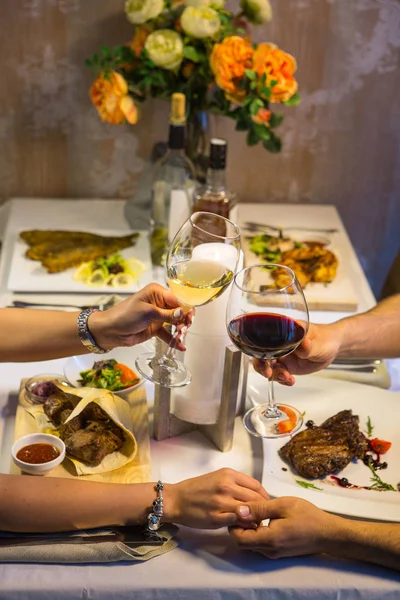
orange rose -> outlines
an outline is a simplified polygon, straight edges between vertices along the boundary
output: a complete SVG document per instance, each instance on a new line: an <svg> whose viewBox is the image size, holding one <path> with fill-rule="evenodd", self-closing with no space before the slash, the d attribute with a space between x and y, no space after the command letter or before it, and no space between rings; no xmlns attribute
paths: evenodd
<svg viewBox="0 0 400 600"><path fill-rule="evenodd" d="M271 111L265 108L260 108L256 114L251 117L253 122L257 124L261 124L268 125L269 122L271 117Z"/></svg>
<svg viewBox="0 0 400 600"><path fill-rule="evenodd" d="M120 124L126 121L132 124L136 123L138 119L138 110L133 100L128 93L128 86L126 81L122 75L112 70L107 79L102 73L93 83L90 90L90 97L102 120L114 124Z"/></svg>
<svg viewBox="0 0 400 600"><path fill-rule="evenodd" d="M232 100L241 100L245 95L245 91L239 88L238 84L245 74L245 69L251 69L252 65L253 50L249 42L237 36L226 37L220 44L215 44L210 57L210 65L215 77L217 85L226 92L228 98L232 98Z"/></svg>
<svg viewBox="0 0 400 600"><path fill-rule="evenodd" d="M272 80L278 82L271 88L271 102L283 102L289 100L297 90L298 85L293 75L297 67L294 57L280 49L272 43L261 43L254 52L253 63L253 69L260 78L266 73L266 85L268 86Z"/></svg>
<svg viewBox="0 0 400 600"><path fill-rule="evenodd" d="M143 50L148 36L150 32L146 27L136 27L133 39L131 46L132 51L136 57L139 57Z"/></svg>

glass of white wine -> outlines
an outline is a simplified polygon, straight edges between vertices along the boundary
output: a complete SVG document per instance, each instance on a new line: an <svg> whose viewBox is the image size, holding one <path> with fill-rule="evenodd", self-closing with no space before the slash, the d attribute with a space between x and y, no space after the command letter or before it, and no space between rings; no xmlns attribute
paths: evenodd
<svg viewBox="0 0 400 600"><path fill-rule="evenodd" d="M168 252L166 262L167 279L170 289L182 304L186 315L192 308L205 305L220 296L231 282L236 271L240 254L240 232L238 227L228 219L212 213L196 212L187 219L173 239ZM147 353L139 356L136 361L137 370L148 380L166 387L181 387L191 382L191 375L185 365L174 357L175 337L162 357Z"/></svg>

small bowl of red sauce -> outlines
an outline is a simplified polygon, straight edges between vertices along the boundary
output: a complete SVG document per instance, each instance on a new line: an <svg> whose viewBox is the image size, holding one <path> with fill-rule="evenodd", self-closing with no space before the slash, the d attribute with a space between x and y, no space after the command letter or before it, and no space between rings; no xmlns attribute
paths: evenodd
<svg viewBox="0 0 400 600"><path fill-rule="evenodd" d="M44 475L60 464L65 459L65 444L61 439L51 434L36 433L27 435L15 441L12 447L12 457L15 464L24 472L33 475Z"/></svg>

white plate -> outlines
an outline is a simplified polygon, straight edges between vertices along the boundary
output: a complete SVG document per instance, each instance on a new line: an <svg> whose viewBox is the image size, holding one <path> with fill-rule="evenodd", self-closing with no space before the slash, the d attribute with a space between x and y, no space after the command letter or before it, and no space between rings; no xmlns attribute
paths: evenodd
<svg viewBox="0 0 400 600"><path fill-rule="evenodd" d="M131 293L136 291L152 281L152 269L148 233L141 231L135 245L119 251L124 258L136 258L140 260L146 265L147 269L133 286L126 287L116 287L106 286L90 287L82 283L74 281L73 277L76 267L67 270L60 273L49 274L43 267L40 262L28 259L25 255L28 246L19 236L19 232L15 233L14 248L7 286L8 290L15 292L57 292L86 293L113 292L117 291ZM90 230L84 229L88 232L106 236L123 236L131 233L112 230ZM73 230L69 227L68 231Z"/></svg>
<svg viewBox="0 0 400 600"><path fill-rule="evenodd" d="M360 418L360 429L366 433L366 421L369 416L374 428L372 437L384 439L392 442L392 447L382 459L388 462L388 469L378 471L383 481L390 483L395 487L400 481L400 394L365 385L323 378L317 375L298 378L294 387L274 385L276 400L293 405L301 411L306 411L305 421L311 419L318 425L341 410L350 409ZM276 440L264 440L264 452L263 485L273 497L294 496L303 498L326 510L355 517L400 522L400 492L382 492L359 489L346 489L332 484L327 480L309 480L323 491L305 489L296 483L296 479L306 480L293 471L287 463L280 458L278 451L291 437L287 436ZM355 463L351 463L340 473L352 483L363 486L370 485L370 471L360 460ZM250 399L257 404L266 401L267 381L252 371L249 375L248 394Z"/></svg>
<svg viewBox="0 0 400 600"><path fill-rule="evenodd" d="M145 380L138 374L135 365L135 360L138 355L147 351L151 351L149 344L143 344L130 348L117 348L104 355L94 354L87 354L70 357L66 361L63 369L65 377L70 384L75 387L81 387L78 381L80 378L80 372L92 368L94 362L110 359L116 359L119 363L124 364L134 370L140 380L137 384L126 389L114 392L117 396L125 397L133 390L143 384Z"/></svg>

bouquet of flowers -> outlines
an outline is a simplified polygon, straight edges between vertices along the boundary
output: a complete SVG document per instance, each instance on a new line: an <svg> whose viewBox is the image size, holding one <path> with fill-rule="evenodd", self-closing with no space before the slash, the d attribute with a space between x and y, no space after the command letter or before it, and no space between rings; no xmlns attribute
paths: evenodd
<svg viewBox="0 0 400 600"><path fill-rule="evenodd" d="M186 95L188 106L188 124L195 123L198 115L207 112L226 116L235 120L237 131L247 131L247 145L262 144L269 152L280 152L281 142L275 131L283 119L283 115L273 112L273 106L298 104L299 98L295 76L296 64L294 57L269 42L253 44L249 32L249 23L259 25L271 19L272 13L269 0L241 0L239 13L234 14L224 8L224 0L126 0L125 9L127 18L134 26L133 38L130 43L112 48L105 46L86 63L96 71L97 77L91 87L90 96L102 120L114 124L128 122L135 125L139 117L139 107L149 96L168 100L175 91Z"/></svg>

